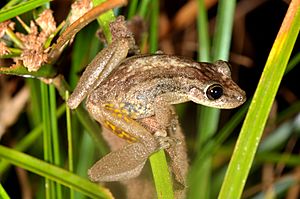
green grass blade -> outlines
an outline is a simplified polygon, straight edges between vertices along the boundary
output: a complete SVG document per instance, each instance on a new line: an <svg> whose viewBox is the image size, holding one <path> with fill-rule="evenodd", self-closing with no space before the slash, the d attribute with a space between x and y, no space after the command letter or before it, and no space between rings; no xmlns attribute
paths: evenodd
<svg viewBox="0 0 300 199"><path fill-rule="evenodd" d="M34 77L38 78L43 77L49 78L53 77L58 74L52 65L44 64L39 70L34 72L30 72L22 65L14 65L11 67L4 67L0 66L0 74L12 75L28 77Z"/></svg>
<svg viewBox="0 0 300 199"><path fill-rule="evenodd" d="M198 155L194 161L192 166L191 168L190 177L192 181L190 186L194 185L198 185L197 182L192 182L195 181L199 181L199 178L194 177L196 176L200 177L200 173L203 162L205 162L208 156L214 155L224 142L234 130L240 123L244 117L248 109L249 105L249 103L245 104L244 104L242 108L234 115L231 118L218 133L217 133L215 138L204 145L201 151L201 154ZM191 198L193 198L197 195L191 195ZM197 187L195 187L195 192L197 192Z"/></svg>
<svg viewBox="0 0 300 199"><path fill-rule="evenodd" d="M40 89L40 84L39 80L31 78L26 78L25 81L26 81L26 85L29 87L31 99L31 104L30 102L28 114L29 115L30 123L31 127L34 127L40 124L42 119L40 108L41 106L41 95L39 87Z"/></svg>
<svg viewBox="0 0 300 199"><path fill-rule="evenodd" d="M144 0L140 2L140 6L138 11L138 15L144 18L145 18L147 12L149 7L148 7L150 2L152 1L149 0Z"/></svg>
<svg viewBox="0 0 300 199"><path fill-rule="evenodd" d="M0 22L2 22L9 19L22 14L26 12L36 8L50 1L51 0L33 0L29 1L19 4L8 9L2 10L0 12Z"/></svg>
<svg viewBox="0 0 300 199"><path fill-rule="evenodd" d="M1 10L4 10L13 6L17 4L21 1L23 0L11 0L4 6L3 6Z"/></svg>
<svg viewBox="0 0 300 199"><path fill-rule="evenodd" d="M265 191L260 193L253 197L250 198L254 199L258 199L275 198L282 193L287 192L289 188L290 188L298 183L297 177L293 176L287 176L273 183L272 188L268 189ZM288 198L290 198L289 196Z"/></svg>
<svg viewBox="0 0 300 199"><path fill-rule="evenodd" d="M213 55L212 60L216 60L220 59L224 60L228 60L228 58L230 47L233 19L235 4L235 0L220 0L219 3L216 26L215 35L212 52ZM199 138L197 138L196 148L198 153L204 143L205 143L216 133L218 126L220 114L220 110L213 108L201 106L200 113L200 117L198 121L198 132ZM207 157L203 163L203 167L194 174L190 174L191 177L198 180L191 180L192 184L190 190L191 195L188 197L195 198L210 198L210 188L211 158ZM201 28L207 29L207 16L203 12L205 11L203 2L199 1L199 13L202 12L202 14L199 14L199 25L201 25ZM204 49L208 49L208 33L201 33L200 30L198 32L200 39L204 40ZM201 52L202 56L201 61L205 59L211 62L211 58L208 52L202 51L202 49L199 49L199 55ZM203 187L203 191L199 191L198 187Z"/></svg>
<svg viewBox="0 0 300 199"><path fill-rule="evenodd" d="M300 52L296 54L290 61L286 69L285 74L289 73L295 66L300 63Z"/></svg>
<svg viewBox="0 0 300 199"><path fill-rule="evenodd" d="M204 2L204 0L198 0L198 10L197 23L198 41L199 45L198 52L198 60L200 61L207 62L211 61L210 50L210 42L208 28L208 18Z"/></svg>
<svg viewBox="0 0 300 199"><path fill-rule="evenodd" d="M91 119L89 115L85 109L81 106L79 106L75 111L76 115L86 130L87 130L94 141L96 145L99 150L100 154L103 155L108 153L108 149L107 145L101 137L100 139L100 133L102 132L101 128L98 123Z"/></svg>
<svg viewBox="0 0 300 199"><path fill-rule="evenodd" d="M297 101L294 103L286 109L284 110L278 115L277 120L276 122L279 123L283 122L286 119L293 116L294 115L300 112L300 101Z"/></svg>
<svg viewBox="0 0 300 199"><path fill-rule="evenodd" d="M43 125L42 123L38 125L32 130L21 140L15 145L14 149L18 151L25 151L36 142L37 139L41 136L43 129ZM9 167L10 165L7 161L3 160L1 160L0 163L0 175L4 173ZM57 110L57 113L56 111L57 118L61 117L65 110L65 105L61 105Z"/></svg>
<svg viewBox="0 0 300 199"><path fill-rule="evenodd" d="M150 28L149 39L150 45L149 49L150 53L155 53L157 51L158 47L158 24L159 6L159 2L157 0L155 0L150 3L151 8L151 15Z"/></svg>
<svg viewBox="0 0 300 199"><path fill-rule="evenodd" d="M0 145L0 157L8 161L17 166L25 169L39 175L57 182L73 189L81 192L92 198L112 198L111 193L106 189L96 184L91 182L65 170L45 162L28 155Z"/></svg>
<svg viewBox="0 0 300 199"><path fill-rule="evenodd" d="M72 62L70 71L69 76L69 82L71 89L74 89L78 81L80 76L79 75L82 71L84 67L88 65L92 59L96 56L97 52L99 52L100 43L98 38L96 36L96 32L99 27L100 26L96 23L92 23L87 27L83 29L76 35L75 40L73 45L72 56ZM90 39L85 39L88 38ZM86 53L81 53L84 52Z"/></svg>
<svg viewBox="0 0 300 199"><path fill-rule="evenodd" d="M199 164L194 160L193 164L190 171L188 178L189 181L188 198L208 198L209 191L199 191L198 187L202 187L205 190L209 190L208 186L210 177L210 172L208 172L210 165L210 160L207 160L205 165L201 163L201 169L198 168ZM208 62L211 61L210 52L210 42L208 30L208 19L206 10L204 0L198 0L198 16L197 20L198 40L199 45L198 54L198 61L204 61ZM198 120L198 131L196 140L195 145L195 150L197 154L196 159L202 154L202 150L200 154L201 147L204 142L207 138L205 129L202 128L207 128L208 123L202 119L210 118L203 112L207 110L203 107L199 105L197 108L197 115L201 117ZM214 119L214 121L218 121L218 118ZM211 131L213 133L215 129ZM215 127L214 123L212 123Z"/></svg>
<svg viewBox="0 0 300 199"><path fill-rule="evenodd" d="M300 2L297 0L292 0L281 27L272 48L267 61L250 106L239 137L223 183L219 197L220 199L235 198L240 198L242 192L255 154L273 102L281 80L286 68L287 64L289 58L299 32L300 24Z"/></svg>
<svg viewBox="0 0 300 199"><path fill-rule="evenodd" d="M157 195L159 199L170 199L174 198L173 188L172 181L170 177L170 175L167 162L166 160L165 153L162 149L160 151L154 154L150 157L150 162L154 179ZM158 34L157 30L158 30L159 3L158 0L155 0L151 1L151 12L150 39L150 53L153 53L157 51Z"/></svg>
<svg viewBox="0 0 300 199"><path fill-rule="evenodd" d="M283 164L287 167L296 167L300 165L300 159L299 155L293 155L284 153L280 153L268 152L266 153L260 153L255 156L255 163L270 163L279 164Z"/></svg>
<svg viewBox="0 0 300 199"><path fill-rule="evenodd" d="M41 86L42 105L42 109L43 129L43 144L44 156L44 160L48 162L52 162L52 156L51 137L51 127L49 115L50 115L49 104L48 85L44 84L46 83L41 82L40 84ZM45 181L45 190L46 198L49 199L52 197L53 197L53 189L52 184L49 179L46 178Z"/></svg>
<svg viewBox="0 0 300 199"><path fill-rule="evenodd" d="M3 187L1 183L0 184L0 198L5 199L10 199L10 198Z"/></svg>
<svg viewBox="0 0 300 199"><path fill-rule="evenodd" d="M96 36L96 32L99 27L98 23L93 23L83 29L76 35L74 45L73 43L72 59L71 70L70 68L69 78L70 88L74 89L78 81L80 73L83 69L95 56L99 50L100 44L99 40ZM96 147L95 143L92 139L88 134L82 127L77 117L72 117L71 120L72 130L72 134L73 146L78 146L80 147L73 148L74 162L73 161L74 168L76 174L83 177L87 177L87 170L92 164L94 160L94 153ZM85 198L85 196L78 192L74 192L74 198L78 199ZM100 130L96 133L99 135L101 134L101 129L97 128ZM87 139L89 142L85 142Z"/></svg>
<svg viewBox="0 0 300 199"><path fill-rule="evenodd" d="M218 9L216 26L213 44L213 52L212 50L213 61L220 59L223 60L228 60L230 49L232 31L234 16L235 10L236 0L220 0L219 3Z"/></svg>
<svg viewBox="0 0 300 199"><path fill-rule="evenodd" d="M49 93L50 117L51 129L52 143L51 143L53 150L53 163L58 166L61 166L61 159L60 150L59 137L58 126L57 122L56 109L56 91L54 85L49 85ZM56 197L57 199L61 199L62 197L62 188L60 184L56 184Z"/></svg>
<svg viewBox="0 0 300 199"><path fill-rule="evenodd" d="M138 0L131 0L129 5L129 9L127 17L129 19L131 19L136 13L137 8Z"/></svg>
<svg viewBox="0 0 300 199"><path fill-rule="evenodd" d="M82 177L86 178L87 176L87 171L91 166L94 162L95 152L94 142L89 135L85 132L82 136L80 140L79 146L80 150L79 149L78 155L80 158L78 162L76 164L76 174ZM80 193L76 192L74 197L77 199L78 199L85 198L83 197L85 196Z"/></svg>
<svg viewBox="0 0 300 199"><path fill-rule="evenodd" d="M73 143L72 138L71 121L71 117L70 110L67 106L66 110L66 114L67 130L68 149L68 159L69 171L72 172L74 171L73 164ZM70 199L73 199L74 197L74 192L71 188L70 193ZM67 90L66 92L66 99L67 101L69 97L69 93Z"/></svg>
<svg viewBox="0 0 300 199"><path fill-rule="evenodd" d="M112 10L110 10L100 15L97 19L103 31L103 33L105 37L109 44L112 41L112 37L110 32L109 25L111 22L115 20L115 18L114 14ZM101 3L107 1L105 0L93 0L93 2L95 6Z"/></svg>
<svg viewBox="0 0 300 199"><path fill-rule="evenodd" d="M168 165L166 161L165 151L161 150L160 151L154 154L150 157L150 161L154 180L158 199L173 199L174 195L172 185L172 181L169 172Z"/></svg>

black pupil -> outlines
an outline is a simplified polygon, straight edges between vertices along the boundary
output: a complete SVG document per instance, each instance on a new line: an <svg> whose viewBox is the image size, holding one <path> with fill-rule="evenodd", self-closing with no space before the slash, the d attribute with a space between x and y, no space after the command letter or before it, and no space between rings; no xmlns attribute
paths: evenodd
<svg viewBox="0 0 300 199"><path fill-rule="evenodd" d="M215 85L210 86L207 90L207 95L209 99L214 100L219 99L223 94L223 90L221 86L217 84Z"/></svg>

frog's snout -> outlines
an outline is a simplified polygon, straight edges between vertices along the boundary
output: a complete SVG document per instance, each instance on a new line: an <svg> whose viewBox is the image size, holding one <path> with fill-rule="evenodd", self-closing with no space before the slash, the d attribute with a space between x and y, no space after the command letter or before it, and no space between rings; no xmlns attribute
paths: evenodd
<svg viewBox="0 0 300 199"><path fill-rule="evenodd" d="M244 103L245 102L247 98L246 97L246 93L243 91L241 91L238 96L236 96L237 101L241 104L240 105Z"/></svg>

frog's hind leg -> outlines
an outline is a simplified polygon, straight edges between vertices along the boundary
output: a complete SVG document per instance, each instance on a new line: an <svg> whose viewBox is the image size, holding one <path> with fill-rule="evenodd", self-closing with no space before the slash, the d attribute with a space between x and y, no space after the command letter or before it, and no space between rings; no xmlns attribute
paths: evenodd
<svg viewBox="0 0 300 199"><path fill-rule="evenodd" d="M112 34L112 41L109 45L96 55L92 62L88 65L80 79L78 84L67 102L69 107L72 109L75 109L87 95L103 82L119 64L122 60L126 58L129 50L136 50L137 46L135 45L135 41L132 33L128 29L124 17L120 16L114 21L110 25L110 30Z"/></svg>
<svg viewBox="0 0 300 199"><path fill-rule="evenodd" d="M160 148L159 141L148 131L140 124L123 113L120 110L110 106L105 105L103 106L98 106L88 102L87 107L95 118L104 125L104 127L120 137L130 142L131 143L114 151L105 156L94 165L89 171L89 175L92 181L116 181L128 179L135 177L139 175L146 161L149 156Z"/></svg>

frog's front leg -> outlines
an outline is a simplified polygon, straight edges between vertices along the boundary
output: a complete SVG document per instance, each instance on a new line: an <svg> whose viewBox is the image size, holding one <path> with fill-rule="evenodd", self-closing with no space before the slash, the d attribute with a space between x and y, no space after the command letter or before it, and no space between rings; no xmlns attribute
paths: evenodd
<svg viewBox="0 0 300 199"><path fill-rule="evenodd" d="M115 68L116 68L121 61L127 56L129 45L126 39L121 38L114 41L106 48L99 52L89 65L87 66L76 87L67 102L69 107L72 109L75 109L91 91L95 89L111 72Z"/></svg>
<svg viewBox="0 0 300 199"><path fill-rule="evenodd" d="M124 17L120 16L110 26L113 38L112 43L98 53L92 61L86 68L79 81L75 89L71 95L67 102L68 106L72 109L74 109L83 101L85 97L105 80L108 76L119 64L123 59L125 59L130 49L134 49L136 48L134 39L132 34L127 28L125 22ZM118 31L115 30L118 29Z"/></svg>
<svg viewBox="0 0 300 199"><path fill-rule="evenodd" d="M153 153L163 147L160 145L160 141L141 125L136 121L132 119L126 114L110 105L98 106L91 103L87 103L87 107L92 115L108 129L120 137L127 140L132 143L120 149L112 152L107 155L94 164L92 168L89 171L89 176L92 181L116 181L129 179L139 175L148 157Z"/></svg>
<svg viewBox="0 0 300 199"><path fill-rule="evenodd" d="M160 96L162 97L157 97L154 102L154 111L156 120L158 123L160 127L161 131L167 131L164 133L167 133L169 137L170 136L169 134L176 131L177 123L177 116L175 111L172 106L167 101L164 96ZM157 134L159 133L158 131Z"/></svg>

